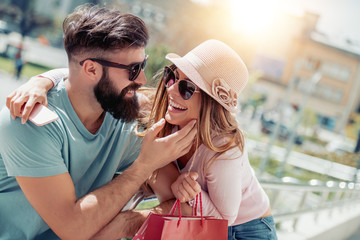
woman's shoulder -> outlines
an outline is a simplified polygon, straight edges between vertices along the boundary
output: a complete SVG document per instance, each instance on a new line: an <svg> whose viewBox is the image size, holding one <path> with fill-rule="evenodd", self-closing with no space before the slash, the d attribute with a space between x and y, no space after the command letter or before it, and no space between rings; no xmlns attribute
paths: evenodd
<svg viewBox="0 0 360 240"><path fill-rule="evenodd" d="M223 145L228 143L230 140L231 142L231 140L233 136L229 134L212 134L212 138L211 140L213 145L217 147L219 147Z"/></svg>

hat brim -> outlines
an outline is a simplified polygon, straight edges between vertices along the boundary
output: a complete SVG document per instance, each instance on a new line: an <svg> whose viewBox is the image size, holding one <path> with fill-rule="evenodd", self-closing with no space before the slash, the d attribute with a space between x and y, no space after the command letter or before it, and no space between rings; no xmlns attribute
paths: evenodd
<svg viewBox="0 0 360 240"><path fill-rule="evenodd" d="M166 55L166 58L176 65L176 67L180 69L191 81L195 83L198 87L209 95L210 95L211 88L210 86L206 84L206 82L197 71L193 65L186 59L174 53L170 53Z"/></svg>

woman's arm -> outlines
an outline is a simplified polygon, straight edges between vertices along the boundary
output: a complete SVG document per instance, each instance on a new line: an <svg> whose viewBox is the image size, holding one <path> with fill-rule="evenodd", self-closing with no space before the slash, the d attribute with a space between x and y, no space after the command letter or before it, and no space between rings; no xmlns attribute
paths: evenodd
<svg viewBox="0 0 360 240"><path fill-rule="evenodd" d="M53 83L53 86L56 86L60 81L62 79L69 76L69 72L68 68L61 68L59 69L54 69L38 75L38 76L50 79Z"/></svg>
<svg viewBox="0 0 360 240"><path fill-rule="evenodd" d="M203 214L207 216L213 216L220 219L227 219L230 226L236 219L242 199L242 194L243 176L251 175L246 172L251 170L243 166L247 154L242 154L238 148L234 148L229 150L216 159L209 169L208 173L206 175L206 179L207 191L202 190ZM200 213L199 208L197 213Z"/></svg>
<svg viewBox="0 0 360 240"><path fill-rule="evenodd" d="M242 197L242 178L244 169L241 164L243 160L240 150L237 147L229 150L218 158L210 167L204 179L206 181L207 191L206 191L195 181L198 176L196 175L191 176L190 174L194 174L196 172L185 173L181 174L171 187L173 193L181 202L193 200L195 195L200 192L202 193L203 213L206 216L212 216L219 219L227 219L231 225L235 220L237 216ZM197 209L197 213L200 214L200 209ZM200 161L203 159L198 159L196 160Z"/></svg>
<svg viewBox="0 0 360 240"><path fill-rule="evenodd" d="M36 103L40 103L47 106L47 92L52 88L63 78L68 76L68 68L62 69L55 69L41 74L32 78L24 84L15 90L7 96L6 101L6 106L8 107L14 120L17 116L18 117L22 118L22 123L26 122L32 110Z"/></svg>
<svg viewBox="0 0 360 240"><path fill-rule="evenodd" d="M179 172L174 164L170 163L164 167L156 170L151 177L147 180L146 185L147 183L155 194L159 201L161 203L174 198L174 196L172 193L171 188L171 184L176 180L180 173Z"/></svg>

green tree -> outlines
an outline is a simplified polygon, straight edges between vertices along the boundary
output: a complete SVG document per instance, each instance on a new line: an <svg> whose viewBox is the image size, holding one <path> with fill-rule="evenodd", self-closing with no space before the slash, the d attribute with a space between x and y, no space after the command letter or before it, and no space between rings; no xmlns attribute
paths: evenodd
<svg viewBox="0 0 360 240"><path fill-rule="evenodd" d="M163 45L153 45L155 46L148 47L146 51L146 52L149 56L145 72L147 80L148 80L147 86L152 87L156 86L157 80L155 77L157 73L162 70L164 66L169 65L170 61L166 60L165 58L166 54L170 51L170 47Z"/></svg>

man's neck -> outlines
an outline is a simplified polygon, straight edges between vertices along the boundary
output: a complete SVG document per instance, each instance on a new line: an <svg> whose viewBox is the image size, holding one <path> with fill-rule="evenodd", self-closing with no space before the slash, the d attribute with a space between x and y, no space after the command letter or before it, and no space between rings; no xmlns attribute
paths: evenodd
<svg viewBox="0 0 360 240"><path fill-rule="evenodd" d="M105 113L101 106L96 99L93 93L88 89L73 84L72 85L68 78L65 82L65 85L69 99L75 112L87 130L92 134L96 133L101 126L105 116Z"/></svg>

